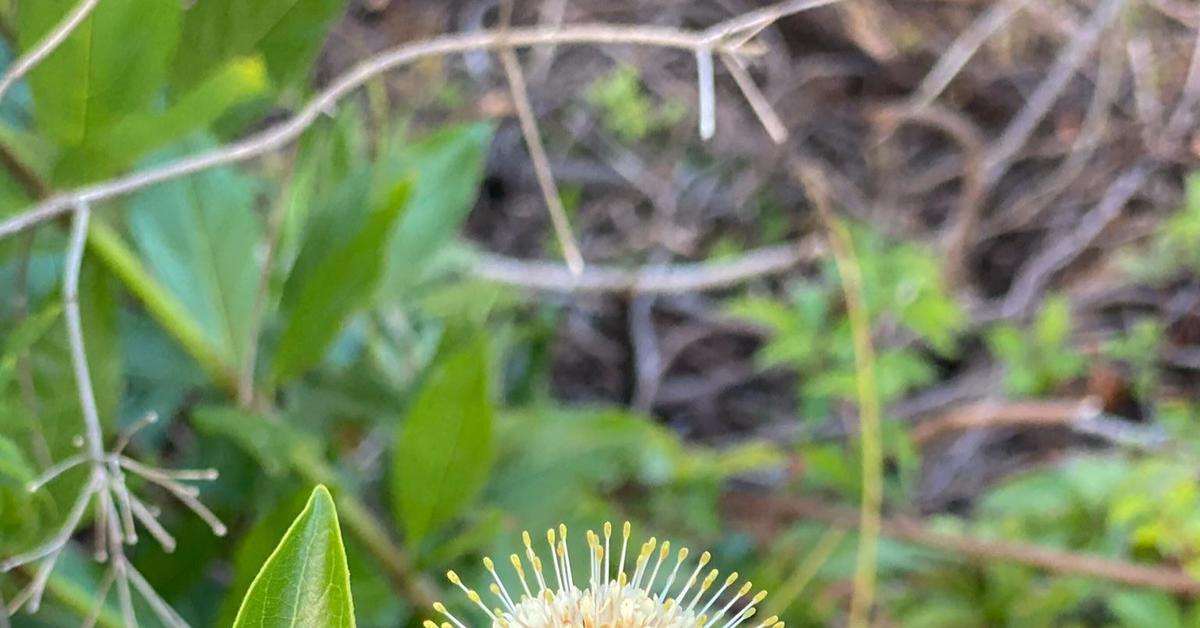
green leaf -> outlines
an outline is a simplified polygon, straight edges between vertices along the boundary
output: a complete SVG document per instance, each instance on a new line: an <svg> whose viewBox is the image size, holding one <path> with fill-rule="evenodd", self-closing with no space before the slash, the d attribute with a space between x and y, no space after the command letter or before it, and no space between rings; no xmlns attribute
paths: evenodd
<svg viewBox="0 0 1200 628"><path fill-rule="evenodd" d="M163 83L167 64L178 42L181 5L177 0L106 0L99 3L90 16L48 57L30 73L29 80L35 103L34 114L40 128L64 147L77 146L130 116L148 109ZM22 49L29 50L77 4L76 0L37 0L22 3L19 18L19 42Z"/></svg>
<svg viewBox="0 0 1200 628"><path fill-rule="evenodd" d="M493 459L493 409L489 393L488 351L485 337L477 336L461 347L445 353L436 361L398 428L391 464L392 504L397 520L403 522L409 544L416 547L435 527L454 518L481 488L487 477Z"/></svg>
<svg viewBox="0 0 1200 628"><path fill-rule="evenodd" d="M269 75L276 85L285 86L304 78L324 41L328 29L340 13L344 4L341 0L258 0L251 2L240 0L205 0L195 3L184 18L181 42L173 67L173 84L185 87L192 85L208 76L215 68L236 57L260 54L264 57Z"/></svg>
<svg viewBox="0 0 1200 628"><path fill-rule="evenodd" d="M252 583L235 620L234 628L263 628L286 627L338 628L355 626L354 613L344 546L333 499L325 486L317 486L304 509L297 517Z"/></svg>
<svg viewBox="0 0 1200 628"><path fill-rule="evenodd" d="M181 96L179 100L163 111L128 117L89 138L86 145L66 155L58 166L57 174L68 179L80 179L93 163L105 163L108 171L123 170L151 151L175 141L194 131L204 129L230 108L263 94L267 87L266 72L262 60L257 57L243 57L232 60L208 78Z"/></svg>
<svg viewBox="0 0 1200 628"><path fill-rule="evenodd" d="M1036 318L1035 327L1036 338L1040 345L1047 348L1053 348L1061 346L1067 340L1071 330L1071 320L1070 305L1066 298L1056 294L1046 300Z"/></svg>
<svg viewBox="0 0 1200 628"><path fill-rule="evenodd" d="M319 443L314 442L313 437L285 421L245 411L234 407L207 405L196 409L192 415L192 424L202 433L229 438L261 465L263 472L270 476L278 476L292 467L297 449L307 449L320 452Z"/></svg>
<svg viewBox="0 0 1200 628"><path fill-rule="evenodd" d="M285 535L295 516L295 512L302 510L310 497L309 491L298 489L282 498L263 513L258 513L252 525L241 535L233 552L231 562L232 574L222 606L218 614L217 625L226 626L232 625L240 608L241 603L264 562L269 558L274 541ZM260 503L259 508L267 506Z"/></svg>
<svg viewBox="0 0 1200 628"><path fill-rule="evenodd" d="M393 298L419 278L430 257L455 236L474 204L486 154L493 133L490 125L477 123L442 129L416 142L395 141L390 152L381 159L383 166L378 174L386 181L394 180L400 176L415 176L415 187L410 207L400 222L390 243L386 270L381 285L382 291Z"/></svg>
<svg viewBox="0 0 1200 628"><path fill-rule="evenodd" d="M14 374L20 357L28 352L33 345L46 335L59 320L63 307L56 301L48 304L35 314L24 319L8 332L8 336L0 352L0 391L6 389Z"/></svg>
<svg viewBox="0 0 1200 628"><path fill-rule="evenodd" d="M396 222L408 202L410 187L407 181L401 180L380 207L370 212L358 230L350 238L340 242L338 236L314 225L284 290L283 301L287 323L277 349L274 367L275 376L281 380L288 380L302 373L322 358L339 331L345 318L364 303L374 290L383 267L384 248ZM334 209L325 212L325 217L335 217Z"/></svg>
<svg viewBox="0 0 1200 628"><path fill-rule="evenodd" d="M254 260L261 227L253 212L254 192L251 180L231 169L213 169L181 180L147 189L132 199L128 216L130 228L136 244L164 287L177 298L187 311L202 327L209 342L227 363L240 364L247 348L260 271Z"/></svg>
<svg viewBox="0 0 1200 628"><path fill-rule="evenodd" d="M1118 620L1120 626L1130 628L1152 626L1156 628L1178 628L1184 626L1179 608L1167 593L1153 591L1123 591L1113 595L1110 602L1110 608Z"/></svg>

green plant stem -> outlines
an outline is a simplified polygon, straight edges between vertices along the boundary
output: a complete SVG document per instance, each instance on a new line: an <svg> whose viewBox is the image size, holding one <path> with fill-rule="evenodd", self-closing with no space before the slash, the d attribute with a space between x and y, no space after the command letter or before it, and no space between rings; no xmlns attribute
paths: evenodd
<svg viewBox="0 0 1200 628"><path fill-rule="evenodd" d="M777 615L786 611L803 592L818 572L830 559L848 533L844 529L836 527L830 527L822 535L793 573L771 596L770 609L765 615Z"/></svg>
<svg viewBox="0 0 1200 628"><path fill-rule="evenodd" d="M862 273L849 231L837 218L829 205L824 177L814 168L801 164L798 168L799 175L828 232L830 248L840 275L854 345L857 392L859 408L862 479L858 553L853 581L854 586L848 623L849 628L864 628L869 627L876 586L878 549L881 526L883 460L881 438L881 410L875 373L875 356L871 338L871 326L864 300Z"/></svg>
<svg viewBox="0 0 1200 628"><path fill-rule="evenodd" d="M215 351L203 331L188 314L182 305L160 285L114 229L98 220L92 225L88 235L90 249L126 286L146 307L152 316L201 366L218 385L227 390L233 391L237 389L238 376L236 368Z"/></svg>

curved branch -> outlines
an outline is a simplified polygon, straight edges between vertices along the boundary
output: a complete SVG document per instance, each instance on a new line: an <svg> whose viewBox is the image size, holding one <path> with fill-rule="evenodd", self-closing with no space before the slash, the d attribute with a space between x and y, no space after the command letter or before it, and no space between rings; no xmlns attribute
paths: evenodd
<svg viewBox="0 0 1200 628"><path fill-rule="evenodd" d="M325 112L330 110L342 99L377 75L412 63L423 58L483 49L517 48L554 44L624 44L663 47L691 51L707 47L718 53L753 54L760 50L742 42L731 42L722 34L741 32L724 25L743 21L736 18L704 31L685 31L671 28L625 25L587 24L550 28L536 27L445 35L396 47L364 60L327 87L289 119L239 141L150 169L60 193L0 223L0 238L4 238L49 221L68 212L78 203L94 204L126 195L150 186L216 167L245 161L282 147L295 140ZM807 0L803 2L785 3L787 8L797 11L822 4L830 4L838 0ZM776 10L763 18L777 19L784 11Z"/></svg>
<svg viewBox="0 0 1200 628"><path fill-rule="evenodd" d="M0 99L21 78L51 54L87 17L98 4L98 0L81 0L35 47L14 62L0 80Z"/></svg>

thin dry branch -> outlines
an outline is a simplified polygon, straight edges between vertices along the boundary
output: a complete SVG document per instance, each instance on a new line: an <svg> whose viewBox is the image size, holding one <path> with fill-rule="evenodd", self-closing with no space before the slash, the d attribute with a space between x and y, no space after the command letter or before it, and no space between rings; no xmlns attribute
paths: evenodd
<svg viewBox="0 0 1200 628"><path fill-rule="evenodd" d="M918 424L913 430L911 435L914 442L920 445L926 444L947 435L971 429L987 429L1001 427L1030 426L1061 426L1098 414L1101 410L1093 399L1076 400L1041 400L1010 402L979 402L960 407Z"/></svg>
<svg viewBox="0 0 1200 628"><path fill-rule="evenodd" d="M653 46L693 51L706 47L717 53L751 55L761 50L743 41L731 41L732 36L742 34L747 30L762 27L787 14L833 3L838 0L797 0L770 7L726 21L704 31L689 31L660 27L629 25L584 24L555 28L533 27L484 32L445 35L396 47L364 60L332 83L287 120L239 141L150 169L60 193L0 223L0 238L4 238L54 219L68 212L78 203L94 204L126 195L153 185L217 167L242 162L282 147L295 140L325 112L332 110L340 100L379 74L407 65L424 58L472 51L550 45L580 44L603 45L621 44Z"/></svg>
<svg viewBox="0 0 1200 628"><path fill-rule="evenodd" d="M919 520L907 517L889 517L882 522L881 532L888 537L956 555L972 562L987 563L998 561L1015 563L1049 572L1089 577L1130 586L1150 588L1188 596L1200 596L1200 583L1178 567L1135 563L1101 556L1059 550L1032 544L985 540L934 531ZM816 520L847 529L854 529L858 524L858 514L855 510L811 499L739 493L727 495L724 500L726 509L734 518L745 512L743 525L751 525L759 529L773 521L777 524L787 524L799 519Z"/></svg>
<svg viewBox="0 0 1200 628"><path fill-rule="evenodd" d="M984 165L986 187L994 185L1009 169L1014 159L1058 99L1078 69L1098 43L1101 36L1119 15L1125 0L1103 0L1076 32L1069 43L1062 50L1042 81L985 156Z"/></svg>
<svg viewBox="0 0 1200 628"><path fill-rule="evenodd" d="M1126 170L1110 185L1099 203L1079 220L1074 229L1032 258L1023 268L1004 301L1002 311L1005 318L1016 318L1026 315L1036 302L1042 290L1056 274L1085 251L1105 229L1118 217L1125 206L1141 188L1153 172L1153 166L1148 162L1140 162Z"/></svg>
<svg viewBox="0 0 1200 628"><path fill-rule="evenodd" d="M722 54L721 60L733 78L758 119L773 142L777 144L783 144L787 139L789 135L788 131L766 97L754 82L742 59L732 55Z"/></svg>
<svg viewBox="0 0 1200 628"><path fill-rule="evenodd" d="M663 266L652 265L631 269L592 265L577 275L561 264L541 261L527 261L486 253L480 253L472 270L475 275L486 280L533 290L568 293L676 294L724 289L756 278L785 272L802 263L819 259L824 256L824 246L816 241L810 240L796 244L765 247L746 254L734 260L675 264Z"/></svg>
<svg viewBox="0 0 1200 628"><path fill-rule="evenodd" d="M551 167L529 97L524 75L516 54L511 48L502 48L499 53L524 139L533 164L536 178L551 219L555 234L568 267L576 276L584 270L584 259L572 231Z"/></svg>
<svg viewBox="0 0 1200 628"><path fill-rule="evenodd" d="M925 77L908 102L912 107L919 110L932 104L985 42L1027 5L1032 0L1010 0L994 4L961 33Z"/></svg>
<svg viewBox="0 0 1200 628"><path fill-rule="evenodd" d="M87 17L98 4L98 0L82 0L73 9L28 52L14 62L0 80L0 100L16 82L50 55Z"/></svg>

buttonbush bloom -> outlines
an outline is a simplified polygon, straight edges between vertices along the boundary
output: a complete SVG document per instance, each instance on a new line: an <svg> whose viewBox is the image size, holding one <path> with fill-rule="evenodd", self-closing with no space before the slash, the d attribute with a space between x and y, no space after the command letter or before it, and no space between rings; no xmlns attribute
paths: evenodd
<svg viewBox="0 0 1200 628"><path fill-rule="evenodd" d="M589 566L587 583L576 583L564 525L546 532L551 568L546 570L528 532L523 533L525 559L515 553L509 558L519 586L508 588L489 557L482 561L492 578L489 590L499 606L489 606L478 592L466 586L454 570L447 573L448 580L464 592L467 599L486 614L493 628L737 628L752 618L767 592L761 591L746 599L754 586L749 581L737 586L739 575L735 572L718 582L719 570L704 571L711 559L709 551L701 554L693 566L688 563L689 549L682 548L672 557L670 541L660 544L652 537L643 544L633 560L631 573L625 569L632 525L625 522L620 539L614 539L611 522L604 525L602 536L590 530L586 533ZM445 618L440 628L466 628L467 624L449 611L443 603L433 605ZM769 617L755 628L783 628L777 617ZM424 628L439 628L437 622L424 621ZM619 541L619 557L613 562L612 555Z"/></svg>

